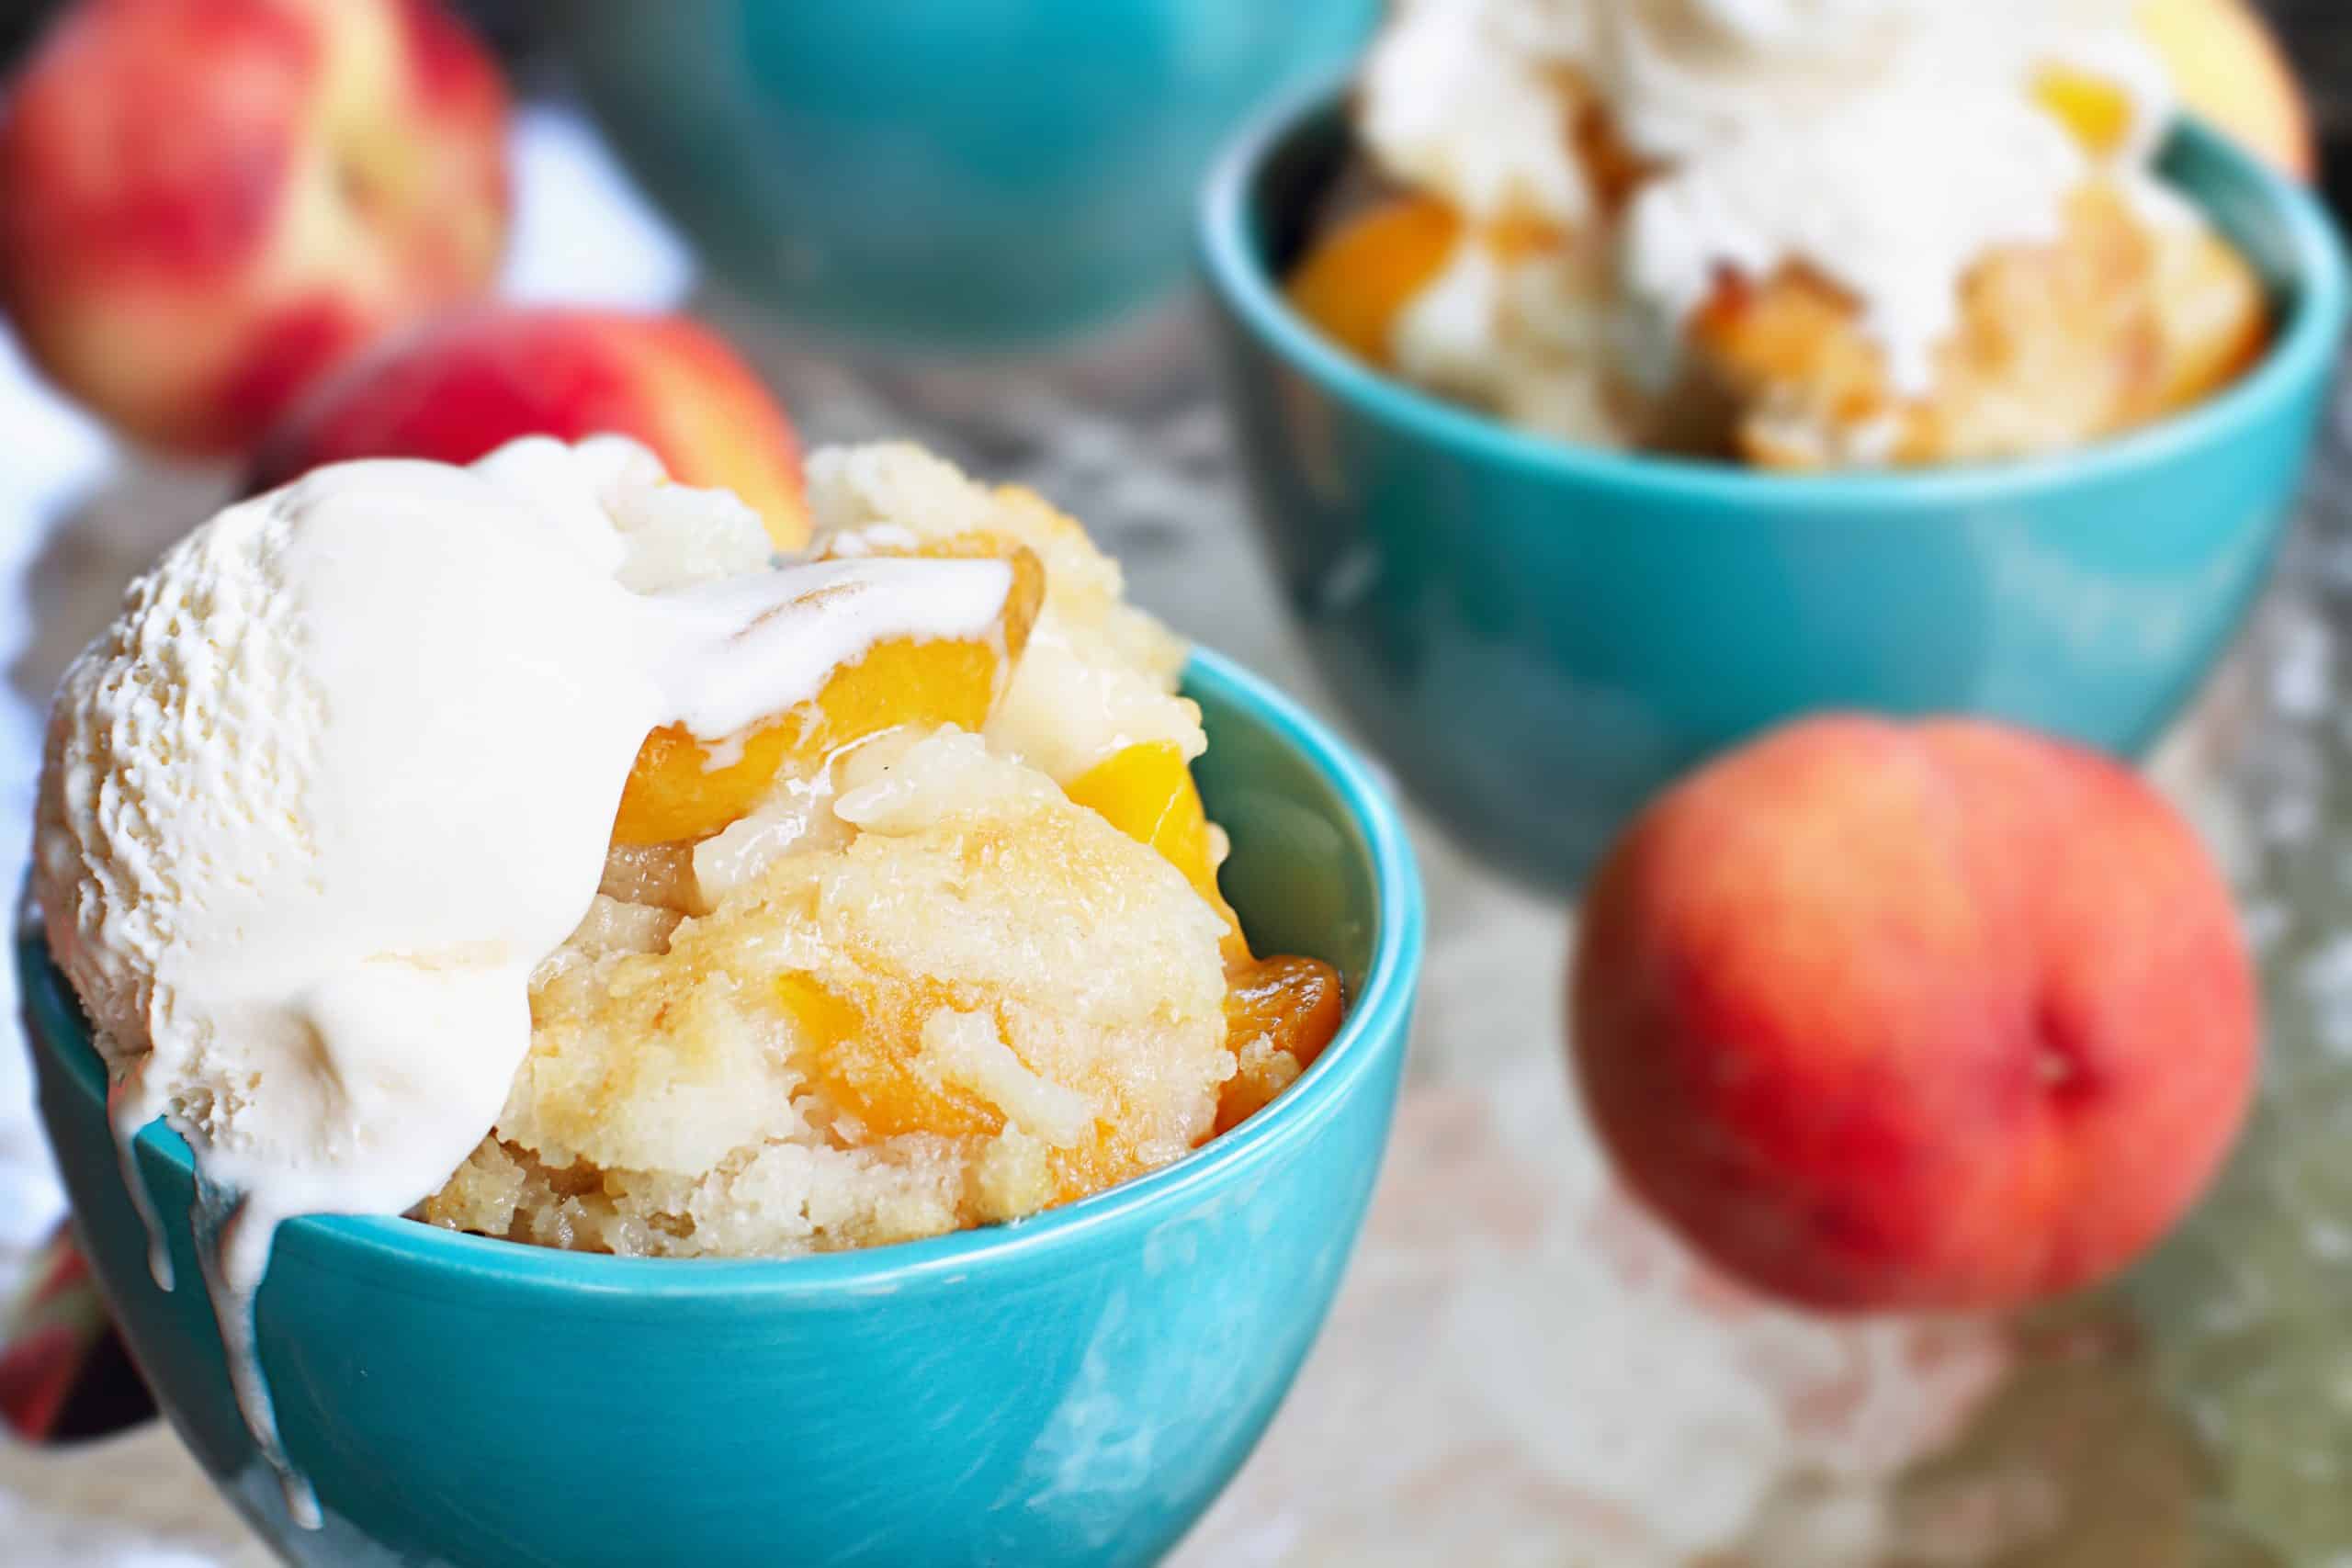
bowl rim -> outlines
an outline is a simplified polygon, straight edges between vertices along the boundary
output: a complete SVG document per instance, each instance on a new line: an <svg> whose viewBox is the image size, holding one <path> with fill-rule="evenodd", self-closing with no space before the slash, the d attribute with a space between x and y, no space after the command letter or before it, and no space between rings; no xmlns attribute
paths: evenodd
<svg viewBox="0 0 2352 1568"><path fill-rule="evenodd" d="M2333 369L2346 330L2352 276L2342 238L2314 194L2192 116L2179 117L2166 146L2219 173L2217 183L2250 194L2280 223L2291 265L2282 284L2291 296L2282 325L2258 361L2226 387L2176 413L2071 450L2028 457L1910 468L1792 474L1665 454L1612 451L1530 433L1366 366L1325 337L1293 309L1250 240L1251 189L1270 158L1344 107L1352 73L1321 81L1279 102L1243 128L1215 164L1197 204L1196 246L1209 290L1263 345L1360 415L1482 460L1522 467L1543 479L1611 484L1664 501L1713 502L1733 524L1740 508L1770 508L1847 516L1917 508L1923 521L1946 522L1937 508L2004 501L2048 487L2110 481L2229 440L2266 422ZM2210 217L2211 200L2180 191Z"/></svg>
<svg viewBox="0 0 2352 1568"><path fill-rule="evenodd" d="M1353 823L1371 863L1374 891L1373 951L1363 984L1336 1036L1299 1078L1265 1109L1165 1168L1067 1205L1023 1220L874 1247L778 1258L629 1258L567 1251L459 1233L395 1215L303 1215L285 1221L285 1236L299 1236L305 1251L336 1261L411 1268L484 1284L638 1297L694 1297L746 1292L765 1299L893 1294L924 1284L951 1284L976 1270L1039 1260L1080 1241L1214 1197L1331 1120L1353 1089L1404 1046L1419 976L1425 927L1422 888L1408 836L1385 783L1326 727L1261 678L1209 649L1195 647L1183 674L1186 690L1209 693L1254 717L1323 775ZM78 1091L104 1098L104 1076L72 992L37 926L19 937L18 964L28 1031L34 1046L75 1079ZM190 1152L159 1120L134 1139L141 1154L193 1178Z"/></svg>

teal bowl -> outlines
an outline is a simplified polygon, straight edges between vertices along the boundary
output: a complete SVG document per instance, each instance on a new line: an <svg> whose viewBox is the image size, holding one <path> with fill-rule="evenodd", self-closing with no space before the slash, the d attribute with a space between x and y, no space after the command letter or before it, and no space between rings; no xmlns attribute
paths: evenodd
<svg viewBox="0 0 2352 1568"><path fill-rule="evenodd" d="M2254 259L2272 293L2277 340L2252 372L2196 409L2065 457L1921 471L1799 477L1577 447L1521 433L1381 376L1328 342L1289 308L1279 286L1350 146L1339 92L1326 89L1244 134L1209 181L1200 215L1230 413L1258 524L1321 667L1354 718L1419 800L1497 864L1547 886L1572 886L1645 799L1681 770L1766 726L1818 707L1984 713L2130 755L2146 747L2189 697L2246 616L2289 519L2346 321L2346 262L2332 225L2311 196L2202 128L2184 127L2166 152L2162 173Z"/></svg>
<svg viewBox="0 0 2352 1568"><path fill-rule="evenodd" d="M1165 1170L1024 1223L868 1251L773 1261L622 1260L463 1236L396 1218L308 1217L284 1225L256 1304L259 1352L287 1448L327 1514L321 1532L293 1527L239 1416L203 1291L155 1287L104 1114L104 1075L71 993L36 934L20 942L19 965L44 1116L96 1272L162 1405L196 1455L272 1547L296 1563L383 1562L481 1568L1000 1563L1047 1568L1149 1563L1205 1509L1255 1444L1319 1328L1359 1229L1391 1119L1421 953L1421 896L1408 845L1381 789L1317 723L1241 670L1203 653L1189 672L1213 741L1199 781L1235 846L1224 884L1256 943L1332 961L1348 981L1351 1012L1338 1038L1295 1084L1259 1116ZM178 1279L198 1279L188 1216L195 1188L187 1147L158 1123L136 1138L135 1167L164 1221Z"/></svg>
<svg viewBox="0 0 2352 1568"><path fill-rule="evenodd" d="M1187 268L1190 209L1203 174L1221 145L1259 109L1353 56L1377 24L1382 0L890 0L872 5L772 0L562 0L548 28L606 134L649 192L729 281L792 321L871 346L981 352L1034 346L1134 313L1182 280Z"/></svg>

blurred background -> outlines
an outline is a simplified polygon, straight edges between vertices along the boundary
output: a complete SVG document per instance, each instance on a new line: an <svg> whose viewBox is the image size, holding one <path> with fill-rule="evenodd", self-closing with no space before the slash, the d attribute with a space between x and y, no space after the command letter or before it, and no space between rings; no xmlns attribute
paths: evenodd
<svg viewBox="0 0 2352 1568"><path fill-rule="evenodd" d="M2312 96L2322 146L2325 185L2340 211L2352 202L2352 10L2336 0L2256 0L2286 40ZM559 0L553 4L536 4L529 0L453 0L452 8L468 17L515 74L519 91L560 89L562 73L552 62L547 42L547 29L567 6L614 3L610 0ZM0 4L0 72L25 47L62 0L6 0Z"/></svg>

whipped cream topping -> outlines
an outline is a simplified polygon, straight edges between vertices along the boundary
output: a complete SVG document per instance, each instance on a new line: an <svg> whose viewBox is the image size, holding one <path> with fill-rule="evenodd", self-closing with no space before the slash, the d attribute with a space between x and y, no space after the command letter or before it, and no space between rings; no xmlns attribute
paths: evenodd
<svg viewBox="0 0 2352 1568"><path fill-rule="evenodd" d="M1401 5L1366 59L1358 98L1358 131L1382 166L1399 180L1439 195L1473 220L1524 219L1571 224L1589 216L1593 196L1570 139L1574 104L1566 95L1561 72L1589 51L1583 6L1518 0L1416 0Z"/></svg>
<svg viewBox="0 0 2352 1568"><path fill-rule="evenodd" d="M263 1451L286 1472L251 1349L250 1303L278 1219L305 1213L401 1213L429 1195L492 1126L530 1040L527 976L590 908L624 783L648 731L675 722L711 740L815 695L831 671L884 638L979 637L994 626L1012 581L1002 561L874 558L772 568L757 518L731 499L666 485L649 453L611 437L572 447L534 437L466 469L412 460L342 464L223 512L183 540L131 588L118 621L69 671L52 711L34 874L53 953L82 997L116 1077L113 1115L123 1138L161 1114L189 1141L205 1185L232 1209L204 1258L243 1402Z"/></svg>
<svg viewBox="0 0 2352 1568"><path fill-rule="evenodd" d="M1962 279L1974 261L1997 246L2055 242L2060 236L2064 199L2090 172L2087 161L2062 125L2013 93L1988 91L1927 101L1899 94L1877 93L1769 136L1726 141L1643 192L1631 208L1623 258L1630 296L1662 315L1670 329L1650 340L1673 344L1680 323L1712 297L1724 269L1758 280L1801 264L1838 282L1859 302L1861 326L1883 349L1890 378L1904 392L1924 392L1934 381L1934 350L1959 325ZM1670 358L1643 376L1654 386L1672 379Z"/></svg>
<svg viewBox="0 0 2352 1568"><path fill-rule="evenodd" d="M1408 0L1376 50L1362 84L1361 134L1372 156L1393 178L1440 196L1476 221L1511 208L1568 224L1593 214L1589 178L1576 164L1568 130L1583 105L1597 104L1624 150L1646 169L1616 237L1623 279L1637 310L1662 319L1664 330L1631 330L1625 342L1670 344L1725 272L1758 279L1802 264L1854 296L1901 391L1925 390L1937 346L1953 329L1962 278L1992 250L2054 237L2068 194L2089 177L2112 177L2139 197L2173 107L2162 65L2135 29L2130 0ZM2120 94L2126 109L2116 146L2094 158L2034 96L2051 68L2072 68ZM1670 365L1629 367L1653 384L1671 376Z"/></svg>
<svg viewBox="0 0 2352 1568"><path fill-rule="evenodd" d="M1589 51L1578 62L1598 95L1609 104L1616 131L1639 155L1674 163L1840 116L1858 101L1885 95L1928 106L1960 103L1990 90L2025 102L2036 74L2052 64L2075 65L2110 81L2134 99L2135 147L2151 145L2170 108L2163 67L2134 29L2132 0L1548 0L1575 6L1593 17ZM1905 160L1905 148L1880 150L1890 164ZM1842 199L1833 188L1815 197Z"/></svg>

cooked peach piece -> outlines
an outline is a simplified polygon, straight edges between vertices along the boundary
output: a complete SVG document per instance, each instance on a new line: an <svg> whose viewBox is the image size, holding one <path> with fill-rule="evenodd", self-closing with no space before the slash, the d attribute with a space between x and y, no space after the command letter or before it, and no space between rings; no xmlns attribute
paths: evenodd
<svg viewBox="0 0 2352 1568"><path fill-rule="evenodd" d="M2035 101L2063 122L2084 150L2096 157L2110 156L2123 148L2136 113L2132 96L2122 85L2100 75L2066 65L2052 65L2041 70L2033 87Z"/></svg>
<svg viewBox="0 0 2352 1568"><path fill-rule="evenodd" d="M831 1104L857 1120L866 1136L883 1138L919 1133L950 1137L993 1134L1002 1129L1003 1114L977 1093L921 1070L922 1028L927 1020L956 1004L947 987L933 982L873 984L854 998L802 973L787 973L777 979L777 997L810 1046L800 1064L810 1086Z"/></svg>
<svg viewBox="0 0 2352 1568"><path fill-rule="evenodd" d="M1220 892L1205 810L1188 766L1178 747L1170 742L1145 742L1125 747L1071 783L1065 791L1074 803L1094 809L1132 838L1154 849L1178 869L1229 928L1225 946L1228 964L1248 958L1238 918Z"/></svg>
<svg viewBox="0 0 2352 1568"><path fill-rule="evenodd" d="M1284 955L1257 961L1229 972L1225 1009L1227 1023L1227 1046L1236 1053L1238 1074L1222 1087L1216 1131L1221 1134L1264 1107L1293 1082L1336 1034L1343 1016L1343 988L1338 974L1329 964L1309 957Z"/></svg>
<svg viewBox="0 0 2352 1568"><path fill-rule="evenodd" d="M1073 783L1066 791L1073 802L1094 808L1128 836L1156 850L1180 871L1227 923L1221 948L1227 969L1227 1045L1236 1055L1237 1073L1221 1089L1216 1131L1224 1132L1271 1102L1312 1061L1340 1026L1343 1005L1342 987L1335 969L1319 960L1293 954L1253 959L1237 917L1218 887L1207 819L1195 784L1179 749L1167 742L1127 746Z"/></svg>
<svg viewBox="0 0 2352 1568"><path fill-rule="evenodd" d="M665 726L648 736L632 769L616 814L612 842L624 847L707 838L745 815L786 776L808 777L845 749L890 730L912 725L981 728L1024 644L1043 597L1043 570L1033 554L1020 549L1012 554L1013 583L992 637L985 639L894 639L877 644L861 659L834 671L816 697L717 744L699 739L680 725Z"/></svg>
<svg viewBox="0 0 2352 1568"><path fill-rule="evenodd" d="M1393 197L1344 220L1321 239L1291 273L1286 288L1293 306L1322 333L1370 364L1392 369L1391 333L1399 314L1444 271L1458 244L1467 240L1484 247L1498 264L1507 265L1563 246L1566 239L1559 229L1533 219L1506 218L1470 226L1449 206L1426 197Z"/></svg>
<svg viewBox="0 0 2352 1568"><path fill-rule="evenodd" d="M1427 197L1399 197L1373 208L1346 220L1319 241L1291 274L1286 288L1293 306L1327 336L1363 360L1380 367L1389 364L1389 333L1397 314L1442 272L1464 230L1460 220L1449 206Z"/></svg>
<svg viewBox="0 0 2352 1568"><path fill-rule="evenodd" d="M778 981L778 996L812 1047L796 1061L811 1092L855 1122L861 1140L920 1137L964 1139L998 1137L1007 1129L1008 1111L972 1085L946 1075L927 1032L944 1016L973 1011L977 998L936 980L869 976L854 994L827 987L807 975L787 974ZM1131 1137L1119 1125L1091 1116L1076 1134L1042 1151L1049 1204L1068 1203L1130 1178L1148 1168ZM1073 1098L1070 1089L1012 1063L1012 1073L1029 1078L1037 1091L1058 1100ZM1007 1032L1006 1021L998 1018L991 1027L999 1038Z"/></svg>
<svg viewBox="0 0 2352 1568"><path fill-rule="evenodd" d="M779 977L776 997L812 1048L800 1064L810 1088L857 1122L863 1136L991 1136L1004 1130L1004 1112L971 1089L942 1077L925 1048L926 1023L959 1006L954 989L937 983L892 981L864 986L854 998L796 972ZM1314 1061L1341 1026L1343 986L1334 967L1312 957L1283 955L1252 961L1229 962L1226 998L1227 1048L1236 1055L1236 1074L1220 1088L1214 1133L1225 1133L1270 1103ZM1114 1138L1100 1134L1049 1153L1057 1201L1069 1201L1131 1174L1132 1158Z"/></svg>

